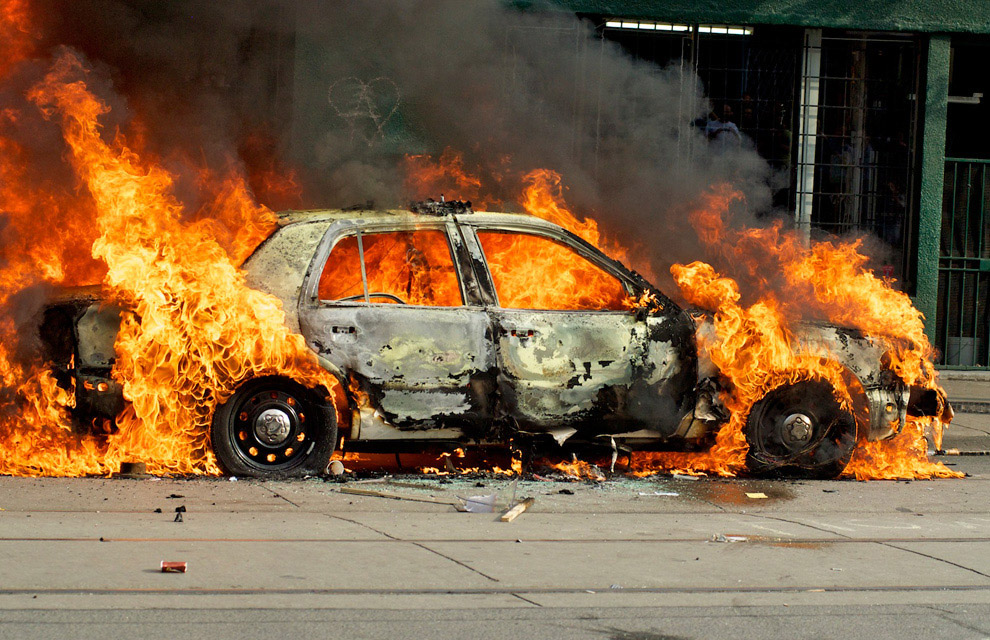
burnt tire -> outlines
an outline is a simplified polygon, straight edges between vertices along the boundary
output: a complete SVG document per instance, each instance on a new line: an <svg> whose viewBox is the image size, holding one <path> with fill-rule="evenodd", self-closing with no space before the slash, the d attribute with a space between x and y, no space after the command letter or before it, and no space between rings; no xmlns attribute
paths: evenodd
<svg viewBox="0 0 990 640"><path fill-rule="evenodd" d="M315 392L289 379L271 376L252 379L242 384L230 398L215 410L211 426L211 443L219 465L227 475L263 478L284 477L318 474L324 471L336 443L336 416L332 405Z"/></svg>
<svg viewBox="0 0 990 640"><path fill-rule="evenodd" d="M747 419L745 434L749 447L747 455L747 468L751 474L759 476L786 476L824 479L837 477L848 463L856 444L856 423L852 412L843 409L835 398L832 385L824 381L813 380L780 387L771 391L754 405Z"/></svg>

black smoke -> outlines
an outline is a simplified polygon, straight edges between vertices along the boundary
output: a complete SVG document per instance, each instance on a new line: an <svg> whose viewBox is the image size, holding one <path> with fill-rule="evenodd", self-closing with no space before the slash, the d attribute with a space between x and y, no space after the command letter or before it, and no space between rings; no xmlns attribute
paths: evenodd
<svg viewBox="0 0 990 640"><path fill-rule="evenodd" d="M407 153L438 153L448 147L461 151L506 208L514 208L521 173L541 166L562 174L568 201L579 213L598 217L606 233L636 246L661 277L672 262L706 257L685 219L685 210L714 183L729 181L746 194L747 213L769 207L769 169L750 148L715 151L692 122L710 112L696 76L634 60L598 34L594 24L549 3L522 10L497 0L322 1L230 0L223 2L124 0L41 1L35 4L46 47L69 45L85 54L129 108L115 113L136 113L141 140L178 174L177 193L195 211L198 195L189 165L249 165L276 155L284 167L295 167L302 181L303 198L291 206L330 207L373 201L385 207L408 203L402 159Z"/></svg>

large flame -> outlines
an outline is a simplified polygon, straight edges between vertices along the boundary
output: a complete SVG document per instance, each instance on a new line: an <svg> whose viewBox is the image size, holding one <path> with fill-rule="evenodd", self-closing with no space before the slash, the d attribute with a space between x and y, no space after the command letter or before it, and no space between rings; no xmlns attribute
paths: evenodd
<svg viewBox="0 0 990 640"><path fill-rule="evenodd" d="M21 297L57 286L101 283L103 295L126 309L117 341L114 374L130 403L114 425L95 425L102 435L77 433L68 415L75 393L58 385L52 373L16 350L19 318L0 314L0 386L6 395L0 417L0 473L23 475L114 474L124 460L145 461L152 473L219 473L206 439L211 410L248 377L283 374L307 385L341 393L300 337L287 331L279 301L248 287L238 265L274 227L274 215L252 195L261 192L290 207L300 199L292 173L272 163L260 163L247 175L235 165L221 172L199 167L197 182L206 203L196 211L186 210L174 194L174 176L134 138L100 128L110 108L88 87L86 64L65 50L29 94L33 107L61 126L71 167L84 189L41 182L29 173L30 150L5 133L29 115L19 107L0 106L0 209L3 215L4 251L0 265L0 307L24 307ZM907 296L871 272L858 242L820 242L809 245L779 224L760 229L735 229L729 222L733 206L742 197L727 186L714 187L688 217L708 248L741 271L728 275L703 262L674 266L672 272L687 301L714 313L714 334L698 333L699 340L730 385L725 401L732 415L709 452L634 455L629 468L639 475L661 470L735 475L744 465L746 445L742 427L753 404L774 388L800 380L823 379L834 385L838 399L848 407L851 393L837 365L803 349L795 324L808 315L859 330L886 344L890 366L909 384L938 388L922 318ZM405 164L414 195L470 199L478 210L502 203L504 192L520 186L520 203L530 214L558 223L619 260L630 261L628 249L604 236L593 218L576 216L566 205L560 175L542 168L521 176L510 171L509 158L497 158L488 166L469 166L462 154L448 149L437 159L410 155ZM540 247L495 233L482 237L505 306L553 308L625 308L637 302L624 299L612 280L553 244ZM924 427L940 434L941 424L909 420L897 438L860 445L845 473L858 479L928 477L960 475L927 460ZM0 0L0 83L37 54L39 35L33 27L28 0ZM528 274L554 274L548 283L509 282L497 266L523 260ZM438 274L415 289L457 292L447 276ZM263 137L248 145L263 157L268 144ZM406 259L395 262L394 271L416 267ZM737 280L756 286L743 297ZM416 254L430 258L430 247Z"/></svg>
<svg viewBox="0 0 990 640"><path fill-rule="evenodd" d="M688 217L704 242L742 268L746 276L759 282L761 274L781 274L785 283L774 288L765 277L751 304L742 304L738 284L704 262L673 266L671 271L685 298L692 304L714 312L715 336L699 332L698 341L730 384L730 391L724 398L732 418L718 433L716 446L705 454L659 454L636 465L640 474L659 467L733 475L744 467L747 447L743 433L746 418L755 403L774 388L803 380L819 379L831 383L842 406L852 408L851 393L840 365L803 345L796 337L797 322L809 316L857 329L885 344L892 369L908 383L936 389L937 380L932 361L933 350L925 335L921 314L912 306L908 297L868 270L858 241L805 243L798 234L784 230L781 222L762 229L731 229L727 223L732 205L743 197L725 185L713 189ZM886 441L861 444L844 473L857 479L955 477L962 475L928 459L922 429L918 421L911 418L900 436Z"/></svg>
<svg viewBox="0 0 990 640"><path fill-rule="evenodd" d="M254 202L242 178L204 179L217 185L207 216L189 216L172 194L173 177L161 167L145 159L118 133L107 143L98 122L109 110L86 86L87 70L75 55L63 51L47 75L28 95L49 118L58 119L70 151L69 162L89 192L96 235L91 255L105 264L104 292L127 308L115 346L117 358L113 373L130 401L112 433L104 438L74 435L64 409L72 403L71 393L58 388L48 372L13 371L5 361L4 379L24 377L18 391L25 405L18 420L7 420L2 429L3 458L0 473L33 475L105 474L117 471L122 460L144 460L152 473L220 473L206 440L213 406L227 398L239 382L257 375L284 374L308 386L332 389L336 381L319 366L301 336L291 334L283 323L284 314L277 299L247 287L237 264L274 226L271 212ZM51 279L65 282L56 272Z"/></svg>
<svg viewBox="0 0 990 640"><path fill-rule="evenodd" d="M502 200L494 195L505 170L509 158L502 158L495 166L483 167L479 165L469 166L462 152L449 147L444 149L438 157L428 154L407 155L404 159L405 183L406 189L415 199L424 200L429 198L438 199L470 201L475 210L496 209Z"/></svg>
<svg viewBox="0 0 990 640"><path fill-rule="evenodd" d="M744 434L745 420L754 404L775 388L809 379L830 382L842 407L852 408L851 391L843 367L796 338L802 320L816 319L859 330L886 345L888 364L908 384L937 389L937 376L932 363L934 352L924 332L923 318L906 295L869 270L859 241L809 243L779 222L764 228L735 228L730 224L733 204L742 201L743 195L725 184L713 187L688 214L689 221L707 248L739 271L753 289L745 302L737 281L703 262L672 266L671 273L688 303L714 313L714 335L699 331L696 338L729 384L724 400L731 417L706 452L638 452L630 458L629 473L647 475L661 471L732 476L743 470L748 447ZM617 299L612 281L564 252L549 250L514 236L480 234L503 306L546 309L625 308L642 302ZM883 442L861 442L844 474L858 479L952 477L961 475L927 459L922 422L911 418L898 437ZM529 214L556 223L622 261L630 261L628 248L603 236L594 218L578 218L565 203L561 176L548 169L536 169L520 177L520 203ZM425 155L413 158L410 180L422 184L458 184L476 194L480 181L465 172L461 156L447 152L438 162ZM525 264L518 281L507 281L501 264ZM937 438L943 426L935 419L930 426Z"/></svg>

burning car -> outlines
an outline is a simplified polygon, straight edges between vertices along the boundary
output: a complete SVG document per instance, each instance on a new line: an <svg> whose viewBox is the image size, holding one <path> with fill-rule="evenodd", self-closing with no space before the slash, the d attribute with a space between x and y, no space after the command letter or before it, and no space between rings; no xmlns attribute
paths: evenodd
<svg viewBox="0 0 990 640"><path fill-rule="evenodd" d="M629 449L709 444L730 416L722 399L731 386L709 359L702 336L715 329L706 312L683 309L641 277L578 236L550 222L524 214L474 212L464 203L430 203L402 211L346 210L292 211L280 214L279 226L242 265L250 286L280 299L289 331L300 334L322 367L340 383L336 389L312 388L285 376L251 377L206 409L212 413L210 443L221 468L229 474L263 477L321 472L341 437L362 446L415 442L505 443L511 436L593 442L600 438ZM834 364L842 373L843 394L825 379L798 379L769 390L745 417L746 464L750 472L832 477L842 472L859 439L877 441L896 435L910 415L936 415L950 421L952 412L940 390L910 387L887 366L884 344L850 329L805 323L798 338L804 350ZM47 308L41 331L57 382L75 393L75 415L84 426L113 420L125 405L121 383L112 376L122 308L102 302L97 289L74 290Z"/></svg>

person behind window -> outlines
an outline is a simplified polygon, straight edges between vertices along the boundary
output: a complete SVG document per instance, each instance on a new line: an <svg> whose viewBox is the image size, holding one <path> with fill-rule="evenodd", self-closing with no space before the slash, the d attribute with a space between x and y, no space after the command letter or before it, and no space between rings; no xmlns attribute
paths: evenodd
<svg viewBox="0 0 990 640"><path fill-rule="evenodd" d="M730 105L723 103L721 117L712 117L706 126L705 133L713 148L717 152L722 152L730 148L738 148L742 141L740 130L733 120L733 111Z"/></svg>

